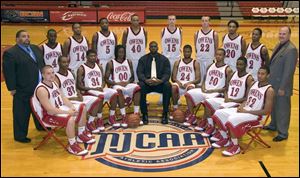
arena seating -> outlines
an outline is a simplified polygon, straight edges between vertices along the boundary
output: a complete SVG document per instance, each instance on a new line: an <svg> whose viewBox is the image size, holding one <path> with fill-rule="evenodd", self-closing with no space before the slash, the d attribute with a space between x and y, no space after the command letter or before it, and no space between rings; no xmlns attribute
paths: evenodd
<svg viewBox="0 0 300 178"><path fill-rule="evenodd" d="M145 8L145 12L146 16L166 16L170 14L173 14L177 16L201 16L205 15L214 16L220 16L217 4L215 1L131 1L135 4L136 7ZM92 1L91 5L98 7L120 7L129 8L128 4L130 1ZM38 6L45 7L49 7L64 6L68 7L69 4L74 4L73 1L40 1ZM36 6L36 1L1 1L1 6L7 5L22 6ZM77 7L81 4L77 1Z"/></svg>
<svg viewBox="0 0 300 178"><path fill-rule="evenodd" d="M75 4L70 2L72 1L39 1L38 4L40 6L68 6L70 4ZM23 5L27 5L31 6L32 5L36 5L37 3L37 1L1 1L1 6L4 5L18 5L16 6Z"/></svg>
<svg viewBox="0 0 300 178"><path fill-rule="evenodd" d="M252 10L252 8L256 7L259 8L270 8L268 7L279 8L283 6L283 5L281 1L254 1L256 2L250 1L237 1L239 6L239 8L243 16L251 16L256 15ZM273 14L275 15L278 13L276 12Z"/></svg>

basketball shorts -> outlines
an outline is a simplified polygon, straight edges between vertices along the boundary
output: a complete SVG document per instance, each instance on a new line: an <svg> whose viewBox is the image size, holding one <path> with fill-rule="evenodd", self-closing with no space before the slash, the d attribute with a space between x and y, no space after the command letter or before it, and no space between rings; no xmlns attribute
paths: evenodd
<svg viewBox="0 0 300 178"><path fill-rule="evenodd" d="M258 125L262 117L260 116L255 115L247 113L241 113L237 112L237 108L227 108L225 109L220 109L216 110L216 111L212 117L213 121L218 125L220 129L225 130L230 130L236 137L240 137L246 133L252 126L254 126Z"/></svg>

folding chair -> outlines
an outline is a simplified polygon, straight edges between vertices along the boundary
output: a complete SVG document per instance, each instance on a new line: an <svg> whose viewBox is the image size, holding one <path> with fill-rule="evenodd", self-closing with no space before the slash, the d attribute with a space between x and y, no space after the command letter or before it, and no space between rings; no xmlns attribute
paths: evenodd
<svg viewBox="0 0 300 178"><path fill-rule="evenodd" d="M30 103L31 107L33 113L40 123L44 129L47 133L48 134L44 136L42 141L35 147L34 146L34 150L36 150L42 146L43 145L47 143L50 138L52 138L59 144L67 151L67 145L63 144L61 140L59 140L55 134L55 132L64 127L58 127L46 124L46 123L42 121L43 117L41 104L33 97L30 99ZM47 127L50 127L51 129L52 130L48 130Z"/></svg>
<svg viewBox="0 0 300 178"><path fill-rule="evenodd" d="M251 137L251 138L250 142L247 144L245 148L243 148L241 153L244 154L246 151L254 141L255 141L263 145L268 148L272 147L269 145L264 141L263 140L260 136L260 132L264 129L263 128L266 124L270 116L271 115L265 115L267 116L263 116L263 117L259 124L255 126L252 126L249 131L248 131L245 133Z"/></svg>

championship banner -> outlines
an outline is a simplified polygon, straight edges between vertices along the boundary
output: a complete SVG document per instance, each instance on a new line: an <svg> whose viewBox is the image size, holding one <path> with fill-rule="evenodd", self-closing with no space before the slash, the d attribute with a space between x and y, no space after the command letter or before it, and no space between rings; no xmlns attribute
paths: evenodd
<svg viewBox="0 0 300 178"><path fill-rule="evenodd" d="M18 10L5 9L1 10L1 22L30 22L28 23L37 22L39 23L44 22L48 22L50 21L49 16L49 12L46 10Z"/></svg>
<svg viewBox="0 0 300 178"><path fill-rule="evenodd" d="M53 22L89 22L96 23L97 21L97 16L96 11L92 11L76 10L71 10L69 11L50 11L50 21Z"/></svg>
<svg viewBox="0 0 300 178"><path fill-rule="evenodd" d="M145 11L143 10L123 10L105 9L100 9L98 12L98 21L99 23L99 19L103 18L107 18L110 23L130 23L131 16L135 14L136 14L140 17L139 18L140 23L144 23L145 21Z"/></svg>

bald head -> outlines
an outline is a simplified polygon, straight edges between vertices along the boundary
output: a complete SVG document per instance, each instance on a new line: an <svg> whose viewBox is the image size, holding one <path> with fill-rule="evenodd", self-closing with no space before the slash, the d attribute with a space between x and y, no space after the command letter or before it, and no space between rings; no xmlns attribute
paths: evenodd
<svg viewBox="0 0 300 178"><path fill-rule="evenodd" d="M156 54L158 50L158 45L156 41L151 41L149 44L149 49L151 54Z"/></svg>
<svg viewBox="0 0 300 178"><path fill-rule="evenodd" d="M281 44L282 44L288 41L289 39L290 41L291 32L291 28L288 26L283 26L285 27L281 27L279 31L279 40Z"/></svg>

